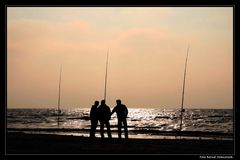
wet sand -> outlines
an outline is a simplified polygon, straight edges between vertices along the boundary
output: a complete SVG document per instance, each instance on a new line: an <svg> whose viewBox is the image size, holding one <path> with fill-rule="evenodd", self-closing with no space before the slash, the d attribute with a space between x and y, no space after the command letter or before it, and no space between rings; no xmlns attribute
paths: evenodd
<svg viewBox="0 0 240 160"><path fill-rule="evenodd" d="M130 139L126 140L124 139L120 140L116 138L111 139L107 139L96 138L94 141L87 137L73 136L60 135L38 134L12 133L7 133L6 146L6 153L9 154L201 154L234 154L234 142L231 140L200 140L178 139Z"/></svg>

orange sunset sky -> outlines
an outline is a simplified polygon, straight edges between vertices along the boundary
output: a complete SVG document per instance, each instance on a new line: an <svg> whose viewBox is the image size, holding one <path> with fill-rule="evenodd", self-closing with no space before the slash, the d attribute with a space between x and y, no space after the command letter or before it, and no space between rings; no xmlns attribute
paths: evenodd
<svg viewBox="0 0 240 160"><path fill-rule="evenodd" d="M106 58L109 47L109 60L107 94L107 104L112 108L115 104L115 99L121 99L123 103L130 107L163 108L180 108L182 90L184 66L188 43L190 46L186 82L184 107L189 108L233 108L233 7L227 7L7 7L7 107L32 108L42 108L57 107L60 65L62 64L61 108L91 107L94 101L103 99Z"/></svg>

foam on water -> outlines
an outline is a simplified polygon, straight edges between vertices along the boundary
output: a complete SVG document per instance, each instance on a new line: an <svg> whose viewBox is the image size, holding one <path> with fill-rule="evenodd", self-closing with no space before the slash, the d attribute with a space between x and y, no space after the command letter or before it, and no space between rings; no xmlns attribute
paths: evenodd
<svg viewBox="0 0 240 160"><path fill-rule="evenodd" d="M179 110L175 109L143 109L129 108L129 112L127 120L128 121L129 131L149 131L155 133L154 131L174 131L179 128L180 120L180 114ZM195 131L210 132L229 133L233 133L233 110L229 109L187 109L184 113L183 122L183 131ZM58 117L57 110L53 109L7 109L7 128L30 128L34 129L41 128L51 129L58 128L58 124L57 121ZM66 110L62 110L60 117L60 128L69 129L90 129L90 125L89 114L90 109L86 108L82 109L78 108L79 109ZM117 119L115 113L110 120L111 128L116 131L117 128Z"/></svg>

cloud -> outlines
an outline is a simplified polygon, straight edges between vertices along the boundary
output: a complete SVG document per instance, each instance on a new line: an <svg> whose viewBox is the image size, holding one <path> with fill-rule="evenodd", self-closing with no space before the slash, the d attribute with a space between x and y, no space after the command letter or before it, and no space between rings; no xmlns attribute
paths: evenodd
<svg viewBox="0 0 240 160"><path fill-rule="evenodd" d="M178 27L178 23L173 27L167 27L171 23L165 18L176 13L166 7L165 11L158 8L116 8L97 8L98 12L94 12L89 8L84 8L84 11L78 8L70 10L64 15L60 9L56 12L50 15L51 9L43 13L46 15L38 14L36 19L32 13L42 13L31 11L25 16L8 19L7 47L8 65L8 94L16 98L10 99L13 102L29 103L26 99L31 98L32 104L37 103L41 100L54 105L56 98L59 66L62 62L64 67L63 78L63 96L67 105L78 104L88 105L92 98L101 98L103 93L104 85L105 66L107 49L110 48L109 65L109 77L108 90L110 103L115 103L115 97L119 96L129 99L128 103L132 105L166 104L177 105L181 92L183 71L188 40L190 43L190 50L188 70L186 99L189 99L194 93L196 101L207 99L211 102L216 102L219 98L224 97L224 92L230 93L232 81L231 77L232 69L232 38L230 34L199 32L182 33L181 29L173 30ZM232 96L228 96L228 101L224 101L229 104ZM45 18L48 14L51 18ZM171 19L172 23L177 19ZM190 102L194 105L194 100ZM178 21L182 22L180 18ZM186 23L190 28L192 27Z"/></svg>

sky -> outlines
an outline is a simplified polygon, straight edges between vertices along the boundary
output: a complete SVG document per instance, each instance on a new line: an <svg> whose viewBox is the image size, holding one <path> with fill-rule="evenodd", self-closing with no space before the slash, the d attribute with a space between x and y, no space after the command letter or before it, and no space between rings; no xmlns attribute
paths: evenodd
<svg viewBox="0 0 240 160"><path fill-rule="evenodd" d="M107 53L109 48L109 55L106 104L112 108L116 105L116 99L121 99L123 104L129 107L160 108L180 108L182 95L184 67L188 45L190 46L188 59L185 88L184 108L233 108L233 7L228 7L7 7L7 108L57 108L60 68L62 64L61 95L61 108L90 108L95 100L102 101L104 94L105 73Z"/></svg>

